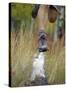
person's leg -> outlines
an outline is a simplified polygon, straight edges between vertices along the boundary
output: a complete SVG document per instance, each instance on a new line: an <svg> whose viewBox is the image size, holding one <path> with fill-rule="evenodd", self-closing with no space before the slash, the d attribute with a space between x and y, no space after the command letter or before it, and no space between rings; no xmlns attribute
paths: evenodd
<svg viewBox="0 0 67 90"><path fill-rule="evenodd" d="M46 5L40 5L40 7L38 11L37 17L38 23L38 30L42 29L41 30L43 29L44 30L46 26L46 22L48 21L48 6Z"/></svg>
<svg viewBox="0 0 67 90"><path fill-rule="evenodd" d="M39 40L38 38L39 45L38 43L39 52L44 52L48 50L47 47L46 32L45 34L46 25L48 18L48 6L46 5L40 5L40 6L37 17L38 23L38 32Z"/></svg>
<svg viewBox="0 0 67 90"><path fill-rule="evenodd" d="M32 13L32 18L35 19L37 17L38 11L40 7L40 4L36 4L33 6Z"/></svg>
<svg viewBox="0 0 67 90"><path fill-rule="evenodd" d="M59 16L59 11L57 10L59 10L58 6L48 5L50 6L46 5L37 5L39 4L35 5L35 7L32 11L32 16L35 20L36 16L38 19L37 18L38 22L38 28L39 38L38 42L39 44L38 49L39 47L39 52L44 52L48 50L47 48L46 35L45 31L46 27L46 22L49 20L50 23L54 23L56 21L58 14Z"/></svg>
<svg viewBox="0 0 67 90"><path fill-rule="evenodd" d="M60 14L60 12L61 8L59 6L55 5L49 5L48 14L48 19L50 23L54 23L57 19L57 18Z"/></svg>

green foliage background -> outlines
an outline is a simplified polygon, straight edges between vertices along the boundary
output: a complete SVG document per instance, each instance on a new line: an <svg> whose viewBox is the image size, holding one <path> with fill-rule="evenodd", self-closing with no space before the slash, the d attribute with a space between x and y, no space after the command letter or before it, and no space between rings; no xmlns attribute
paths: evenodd
<svg viewBox="0 0 67 90"><path fill-rule="evenodd" d="M25 20L30 20L31 18L32 5L31 4L27 4L15 3L11 3L11 18L13 18L17 20L21 20L19 21L23 20L27 21Z"/></svg>

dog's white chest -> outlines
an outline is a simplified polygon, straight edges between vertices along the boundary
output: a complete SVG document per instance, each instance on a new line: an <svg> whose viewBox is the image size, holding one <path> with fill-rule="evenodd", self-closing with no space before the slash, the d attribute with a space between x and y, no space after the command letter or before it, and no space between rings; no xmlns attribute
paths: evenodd
<svg viewBox="0 0 67 90"><path fill-rule="evenodd" d="M38 76L40 76L45 77L44 72L44 62L45 58L43 53L41 53L43 52L39 53L38 57L34 57L33 62L33 68L31 78L31 80L33 80Z"/></svg>

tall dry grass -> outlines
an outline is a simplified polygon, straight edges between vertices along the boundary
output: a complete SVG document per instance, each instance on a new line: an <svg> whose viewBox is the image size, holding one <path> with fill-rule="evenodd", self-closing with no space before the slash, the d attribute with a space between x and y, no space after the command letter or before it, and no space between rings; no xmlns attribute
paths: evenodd
<svg viewBox="0 0 67 90"><path fill-rule="evenodd" d="M37 49L37 41L36 37L37 35L33 33L29 32L31 31L26 31L23 35L23 31L21 29L17 36L16 37L15 32L11 32L11 78L12 76L11 81L11 86L24 86L27 81L28 83L31 74L32 68L32 60L33 56L35 53L36 51L38 54ZM55 43L49 41L48 47L49 45L49 51L48 51L44 54L46 54L45 66L46 76L48 80L49 84L63 84L65 81L65 57L64 46L61 44L59 44L63 41L60 42L58 41Z"/></svg>

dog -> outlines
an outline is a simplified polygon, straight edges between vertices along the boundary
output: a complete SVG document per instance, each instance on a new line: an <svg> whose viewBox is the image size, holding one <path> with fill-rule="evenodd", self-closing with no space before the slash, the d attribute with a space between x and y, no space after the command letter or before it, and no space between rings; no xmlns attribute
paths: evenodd
<svg viewBox="0 0 67 90"><path fill-rule="evenodd" d="M38 56L35 54L33 59L32 72L30 80L33 81L34 81L36 77L41 77L45 78L44 63L45 57L45 56L43 52L40 52Z"/></svg>

